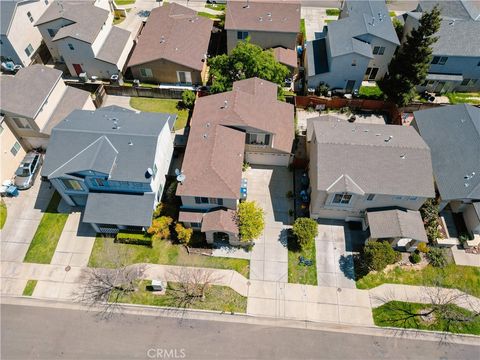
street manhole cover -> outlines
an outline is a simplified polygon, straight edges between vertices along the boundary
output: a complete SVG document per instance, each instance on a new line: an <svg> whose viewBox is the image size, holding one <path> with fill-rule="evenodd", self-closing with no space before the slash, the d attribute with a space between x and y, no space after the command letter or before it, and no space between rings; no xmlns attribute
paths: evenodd
<svg viewBox="0 0 480 360"><path fill-rule="evenodd" d="M65 267L65 271L67 272L71 270L71 266L69 265Z"/></svg>

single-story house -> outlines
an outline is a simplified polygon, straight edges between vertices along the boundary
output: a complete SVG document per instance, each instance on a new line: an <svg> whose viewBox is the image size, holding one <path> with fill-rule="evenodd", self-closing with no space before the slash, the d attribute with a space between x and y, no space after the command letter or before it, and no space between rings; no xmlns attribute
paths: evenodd
<svg viewBox="0 0 480 360"><path fill-rule="evenodd" d="M172 129L177 115L160 113L138 113L114 105L92 111L76 110L71 113L53 129L41 174L49 180L68 205L84 207L82 222L90 223L97 233L115 233L121 230L144 230L150 226L154 209L161 199L173 151Z"/></svg>

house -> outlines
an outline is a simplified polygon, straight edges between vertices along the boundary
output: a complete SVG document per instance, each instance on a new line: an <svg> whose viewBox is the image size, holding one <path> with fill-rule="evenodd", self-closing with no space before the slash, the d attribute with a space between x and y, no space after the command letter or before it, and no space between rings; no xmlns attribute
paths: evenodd
<svg viewBox="0 0 480 360"><path fill-rule="evenodd" d="M432 46L433 56L426 80L423 84L419 85L417 90L422 91L426 90L430 92L441 93L456 91L480 91L480 36L480 4L474 1L462 0L453 0L451 1L420 1L417 9L402 16L405 23L403 41L411 30L419 26L419 21L424 11L430 11L437 3L441 11L441 25L439 31L434 35L439 39Z"/></svg>
<svg viewBox="0 0 480 360"><path fill-rule="evenodd" d="M2 0L0 3L0 52L2 61L7 60L13 61L14 63L25 67L35 61L41 61L39 54L42 43L42 37L39 31L35 28L34 24L40 17L53 0Z"/></svg>
<svg viewBox="0 0 480 360"><path fill-rule="evenodd" d="M161 198L173 151L172 129L177 115L158 113L137 113L114 105L93 111L76 110L71 113L53 129L41 174L49 180L68 205L84 207L82 222L91 224L97 233L117 233L120 229L143 230L151 225L153 210Z"/></svg>
<svg viewBox="0 0 480 360"><path fill-rule="evenodd" d="M465 104L460 104L413 112L415 119L411 122L430 148L432 153L433 171L437 190L440 198L439 209L444 209L448 204L453 213L462 213L468 230L472 234L480 234L480 108Z"/></svg>
<svg viewBox="0 0 480 360"><path fill-rule="evenodd" d="M0 172L0 181L2 182L5 180L11 179L14 175L17 168L21 161L24 157L26 153L9 127L6 125L4 116L0 116L0 149L1 153Z"/></svg>
<svg viewBox="0 0 480 360"><path fill-rule="evenodd" d="M229 53L235 48L238 42L250 38L250 42L259 46L265 49L279 47L293 51L296 49L297 39L300 29L301 6L299 2L295 1L276 2L272 1L256 0L229 0L227 4L225 18L225 28L227 35L227 48Z"/></svg>
<svg viewBox="0 0 480 360"><path fill-rule="evenodd" d="M120 75L124 69L129 54L133 46L133 40L130 32L112 25L113 19L113 14L109 7L109 2L105 0L98 1L68 2L52 2L35 24L42 36L55 62L65 63L71 76L77 77L84 73L89 77L94 76L103 79L110 79L112 75Z"/></svg>
<svg viewBox="0 0 480 360"><path fill-rule="evenodd" d="M213 21L207 18L198 16L197 12L175 3L167 3L160 7L153 9L145 26L142 31L128 64L132 74L133 78L146 82L201 85L205 79L207 66L206 62Z"/></svg>
<svg viewBox="0 0 480 360"><path fill-rule="evenodd" d="M1 98L0 109L4 117L4 122L25 150L30 150L36 148L46 148L48 143L51 131L65 116L75 109L95 109L90 93L73 87L66 86L61 77L63 72L43 65L36 64L20 69L14 76L6 75L0 76L0 84Z"/></svg>
<svg viewBox="0 0 480 360"><path fill-rule="evenodd" d="M235 212L241 198L242 176L242 166L245 161L254 164L286 166L290 163L294 134L294 110L292 105L277 100L277 85L258 78L252 78L235 82L232 91L199 98L196 102L192 118L190 131L182 167L183 181L178 185L176 194L181 197L182 205L179 220L186 226L205 233L208 242L212 243L218 237L227 238L232 245L239 245L239 240Z"/></svg>
<svg viewBox="0 0 480 360"><path fill-rule="evenodd" d="M396 49L400 43L398 39L384 1L367 0L358 1L346 0L343 5L339 20L332 22L325 26L322 32L315 34L315 40L306 42L306 50L305 63L308 88L314 89L323 83L332 89L343 89L347 94L359 89L363 80L377 81L383 78Z"/></svg>
<svg viewBox="0 0 480 360"><path fill-rule="evenodd" d="M333 116L321 116L307 121L307 149L310 159L309 172L311 192L310 216L315 219L322 218L364 222L364 227L368 226L364 216L372 211L382 211L396 209L417 211L426 200L435 196L430 150L428 146L413 128L393 125L365 124L350 123Z"/></svg>
<svg viewBox="0 0 480 360"><path fill-rule="evenodd" d="M276 47L272 49L276 60L281 64L287 67L289 71L290 76L293 76L298 66L298 59L296 51L293 51L289 49L286 49L282 47Z"/></svg>

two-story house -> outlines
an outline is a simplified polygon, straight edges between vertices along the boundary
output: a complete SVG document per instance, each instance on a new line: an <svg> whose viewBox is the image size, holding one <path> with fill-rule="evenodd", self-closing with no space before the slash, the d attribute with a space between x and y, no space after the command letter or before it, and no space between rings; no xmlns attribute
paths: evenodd
<svg viewBox="0 0 480 360"><path fill-rule="evenodd" d="M0 3L0 53L2 61L9 60L24 67L29 65L34 61L41 61L39 54L39 50L42 45L42 36L34 24L40 17L53 0L2 0Z"/></svg>
<svg viewBox="0 0 480 360"><path fill-rule="evenodd" d="M308 88L316 88L323 83L332 89L342 89L349 93L359 89L363 80L375 81L383 78L396 49L400 43L395 31L387 8L384 1L363 0L361 1L347 1L343 3L340 19L325 26L322 32L315 34L315 40L306 42L306 50L305 63Z"/></svg>
<svg viewBox="0 0 480 360"><path fill-rule="evenodd" d="M36 148L46 148L52 128L60 122L67 114L76 109L95 109L94 105L89 92L66 86L61 77L63 72L43 65L35 64L19 70L14 76L8 75L0 75L0 87L1 95L0 110L4 117L4 122L15 136L17 140L26 151Z"/></svg>
<svg viewBox="0 0 480 360"><path fill-rule="evenodd" d="M296 58L297 37L300 31L300 25L301 7L300 2L294 0L282 2L277 2L265 0L229 0L227 3L225 19L225 28L227 36L227 46L228 52L231 52L236 46L239 41L243 41L249 38L251 43L259 46L264 49L275 48L281 48L283 52L291 52L287 57ZM281 54L283 59L287 58L277 50L275 53L278 61ZM289 61L290 65L294 62Z"/></svg>
<svg viewBox="0 0 480 360"><path fill-rule="evenodd" d="M375 211L398 210L415 212L413 217L419 219L420 215L417 211L427 199L435 196L430 150L428 146L413 128L393 125L365 124L350 123L333 116L323 116L309 120L307 124L307 149L310 159L309 172L311 192L310 216L315 219L322 218L361 222L368 227L367 213ZM375 231L377 238L384 238ZM409 215L404 218L412 219ZM412 247L403 245L408 249Z"/></svg>
<svg viewBox="0 0 480 360"><path fill-rule="evenodd" d="M227 235L231 244L239 245L238 228L235 218L235 213L239 201L242 197L241 191L242 183L242 165L245 161L254 164L287 166L290 162L294 136L294 110L292 105L277 100L277 85L258 78L252 78L235 82L232 91L199 98L195 104L187 146L182 166L183 180L178 186L176 194L181 197L182 205L179 220L189 227L205 233L208 242L213 242L218 234Z"/></svg>
<svg viewBox="0 0 480 360"><path fill-rule="evenodd" d="M6 125L4 116L0 116L0 181L8 180L12 178L18 166L25 155L25 151L13 133L7 125Z"/></svg>
<svg viewBox="0 0 480 360"><path fill-rule="evenodd" d="M474 1L462 0L453 0L451 1L421 1L415 11L406 13L403 17L405 23L403 41L413 28L417 28L423 12L430 11L435 5L439 5L442 20L439 31L435 35L438 39L432 46L433 56L425 82L417 87L418 92L426 90L430 92L441 93L456 91L480 91L480 35L480 4Z"/></svg>
<svg viewBox="0 0 480 360"><path fill-rule="evenodd" d="M156 205L161 199L173 151L173 138L171 133L176 118L175 114L151 113L138 113L114 105L92 111L76 110L71 113L53 129L41 174L49 180L68 205L84 207L83 222L90 223L98 233L117 233L120 229L143 230L151 225L153 211Z"/></svg>
<svg viewBox="0 0 480 360"><path fill-rule="evenodd" d="M480 237L480 109L471 105L461 104L413 112L415 117L412 124L429 146L432 153L433 171L437 190L439 194L439 206L442 211L448 204L453 213L462 213L468 231Z"/></svg>
<svg viewBox="0 0 480 360"><path fill-rule="evenodd" d="M120 75L124 69L129 54L133 46L133 40L129 31L113 26L113 14L108 7L110 2L104 0L72 2L52 2L35 25L40 32L54 60L66 64L71 76L76 77L85 72L89 77L94 76L104 79L110 79L112 75Z"/></svg>
<svg viewBox="0 0 480 360"><path fill-rule="evenodd" d="M147 22L139 37L128 64L133 77L144 82L175 84L200 85L204 82L207 68L207 56L211 33L213 26L213 20L204 17L198 16L197 12L188 8L175 3L169 3L152 10Z"/></svg>

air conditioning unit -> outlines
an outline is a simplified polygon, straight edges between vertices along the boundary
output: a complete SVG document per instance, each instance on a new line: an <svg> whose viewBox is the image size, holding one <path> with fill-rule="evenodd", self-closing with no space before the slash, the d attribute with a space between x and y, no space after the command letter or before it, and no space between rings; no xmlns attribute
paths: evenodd
<svg viewBox="0 0 480 360"><path fill-rule="evenodd" d="M88 80L89 80L86 72L82 72L84 73L80 73L79 76L80 80L84 82L88 82Z"/></svg>

